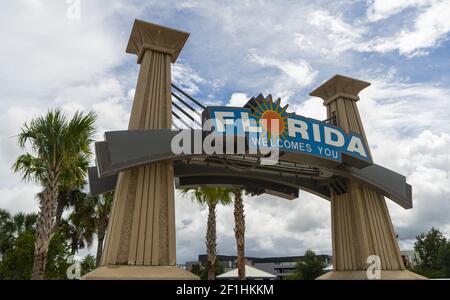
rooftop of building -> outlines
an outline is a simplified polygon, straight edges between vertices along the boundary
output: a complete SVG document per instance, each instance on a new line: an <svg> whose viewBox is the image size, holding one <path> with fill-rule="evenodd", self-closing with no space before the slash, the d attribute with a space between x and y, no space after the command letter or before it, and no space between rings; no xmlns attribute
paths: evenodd
<svg viewBox="0 0 450 300"><path fill-rule="evenodd" d="M303 256L292 256L270 257L250 257L246 256L245 259L254 263L262 263L267 262L274 263L293 262L298 261L298 260L303 258ZM235 261L237 258L237 256L231 255L217 255L216 258L217 261ZM202 254L198 256L198 260L201 262L206 262L207 260L207 256L206 254ZM331 258L331 256L329 255L325 255L321 254L323 255L316 255L319 257L327 258Z"/></svg>

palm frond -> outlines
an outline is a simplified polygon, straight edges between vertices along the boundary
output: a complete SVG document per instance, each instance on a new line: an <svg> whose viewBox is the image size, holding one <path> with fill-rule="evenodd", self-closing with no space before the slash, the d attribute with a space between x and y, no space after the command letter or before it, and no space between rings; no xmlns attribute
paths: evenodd
<svg viewBox="0 0 450 300"><path fill-rule="evenodd" d="M234 189L211 187L198 187L194 188L181 189L181 195L190 195L192 201L195 201L202 205L214 206L218 204L227 205L232 204L233 194Z"/></svg>
<svg viewBox="0 0 450 300"><path fill-rule="evenodd" d="M15 162L12 167L14 172L22 174L24 180L30 180L40 182L46 177L47 173L47 169L43 161L36 157L28 153L20 155Z"/></svg>
<svg viewBox="0 0 450 300"><path fill-rule="evenodd" d="M94 125L96 118L95 113L91 112L85 114L78 112L69 120L59 109L48 111L46 115L35 118L29 122L24 124L18 136L19 145L23 148L28 143L30 144L34 154L27 153L19 157L13 167L15 172L19 172L23 174L24 179L32 180L40 182L45 186L45 181L50 171L55 172L59 182L58 183L66 188L74 188L81 187L84 183L87 168L89 161L90 150L89 146L92 141L92 136L95 130Z"/></svg>

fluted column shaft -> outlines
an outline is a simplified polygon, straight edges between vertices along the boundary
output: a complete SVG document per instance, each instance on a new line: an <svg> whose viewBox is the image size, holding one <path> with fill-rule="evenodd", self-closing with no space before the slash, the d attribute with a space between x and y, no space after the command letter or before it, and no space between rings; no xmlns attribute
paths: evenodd
<svg viewBox="0 0 450 300"><path fill-rule="evenodd" d="M361 271L367 269L367 259L369 255L377 255L381 258L381 270L405 270L384 195L375 190L362 185L356 181L348 180L348 192L340 195L333 193L331 199L333 264L336 271ZM310 94L322 98L327 109L328 118L335 117L337 125L348 133L352 132L360 134L367 141L356 102L359 100L358 93L370 84L366 82L339 75L338 74Z"/></svg>
<svg viewBox="0 0 450 300"><path fill-rule="evenodd" d="M120 173L117 181L111 214L106 236L105 247L101 261L102 265L172 266L176 264L175 240L174 183L173 162L165 161L131 169ZM186 33L145 22L137 20L133 27L127 51L138 55L138 61L141 65L129 123L129 130L142 129L171 128L172 121L171 80L171 62L175 61L188 36Z"/></svg>
<svg viewBox="0 0 450 300"><path fill-rule="evenodd" d="M122 172L119 176L111 215L112 225L105 246L105 253L102 260L102 264L158 265L175 265L174 197L173 174L173 164L169 162L161 162ZM143 57L128 129L139 129L170 128L171 120L170 71L170 56L163 53L147 50Z"/></svg>

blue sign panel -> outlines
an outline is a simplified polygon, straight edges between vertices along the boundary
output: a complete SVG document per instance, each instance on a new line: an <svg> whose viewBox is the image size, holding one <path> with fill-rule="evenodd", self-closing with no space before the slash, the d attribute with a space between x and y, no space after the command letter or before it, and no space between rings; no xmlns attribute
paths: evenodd
<svg viewBox="0 0 450 300"><path fill-rule="evenodd" d="M282 151L286 152L307 154L338 162L342 162L342 153L368 163L372 162L365 140L359 134L353 133L348 134L339 127L318 120L307 118L293 114L289 114L276 103L269 102L261 105L262 109L256 109L233 107L206 107L207 114L215 133L236 136L247 136L249 149L259 149L275 147Z"/></svg>

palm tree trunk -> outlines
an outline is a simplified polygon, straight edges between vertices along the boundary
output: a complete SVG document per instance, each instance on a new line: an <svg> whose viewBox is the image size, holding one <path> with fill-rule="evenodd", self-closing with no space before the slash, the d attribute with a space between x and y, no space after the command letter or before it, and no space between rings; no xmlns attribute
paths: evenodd
<svg viewBox="0 0 450 300"><path fill-rule="evenodd" d="M42 280L44 279L45 267L47 259L47 252L43 252L45 251L41 249L44 247L38 249L36 245L33 266L32 271L32 275L31 280Z"/></svg>
<svg viewBox="0 0 450 300"><path fill-rule="evenodd" d="M100 266L101 258L103 250L103 245L105 233L104 232L102 233L99 232L98 235L98 241L96 257L96 268L98 268Z"/></svg>
<svg viewBox="0 0 450 300"><path fill-rule="evenodd" d="M78 243L76 241L72 241L70 246L71 250L71 255L75 255L78 250Z"/></svg>
<svg viewBox="0 0 450 300"><path fill-rule="evenodd" d="M206 238L207 256L207 260L208 280L215 280L215 272L216 250L216 204L208 204L208 208L209 210L208 214L207 231Z"/></svg>
<svg viewBox="0 0 450 300"><path fill-rule="evenodd" d="M52 230L52 234L56 232L58 229L60 225L62 217L65 207L65 201L61 198L67 197L67 192L62 193L64 194L59 193L58 195L58 199L57 204L55 221Z"/></svg>
<svg viewBox="0 0 450 300"><path fill-rule="evenodd" d="M50 241L53 235L53 230L56 214L58 191L57 181L54 173L49 175L48 182L48 186L44 189L42 198L40 200L40 209L36 233L36 238L34 256L34 260L31 279L34 280L40 280L44 279L45 269Z"/></svg>
<svg viewBox="0 0 450 300"><path fill-rule="evenodd" d="M244 206L241 191L239 190L234 192L234 213L235 225L234 229L237 247L237 258L238 276L239 280L246 280L245 271L245 249L244 251L245 243L245 221Z"/></svg>

